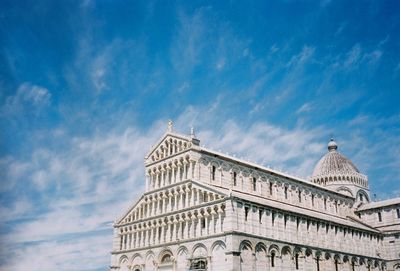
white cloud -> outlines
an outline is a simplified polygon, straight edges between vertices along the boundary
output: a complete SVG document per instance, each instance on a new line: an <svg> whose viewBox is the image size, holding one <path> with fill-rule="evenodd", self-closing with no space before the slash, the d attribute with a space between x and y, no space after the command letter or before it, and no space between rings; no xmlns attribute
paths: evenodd
<svg viewBox="0 0 400 271"><path fill-rule="evenodd" d="M303 67L303 66L307 61L311 59L315 52L315 48L310 46L304 45L300 53L296 55L294 55L288 63L287 65L288 67L292 66L296 66Z"/></svg>
<svg viewBox="0 0 400 271"><path fill-rule="evenodd" d="M362 50L360 45L358 44L357 44L352 47L352 49L346 54L346 58L344 62L344 67L347 68L352 68L358 65L358 63L361 58Z"/></svg>
<svg viewBox="0 0 400 271"><path fill-rule="evenodd" d="M67 139L68 133L56 132L65 146L58 149L47 149L39 148L25 161L17 161L9 157L1 160L3 164L8 170L7 176L13 178L15 182L25 179L27 190L31 184L37 191L33 193L49 208L37 214L34 207L38 199L25 198L9 207L1 207L0 211L10 212L9 216L3 219L2 223L8 223L21 218L27 218L13 226L11 231L3 232L0 236L3 247L0 251L0 259L5 259L4 266L11 267L15 270L23 270L28 262L40 266L43 271L58 269L63 270L78 270L106 268L110 260L109 252L112 246L111 222L120 215L133 203L144 188L144 172L143 159L151 145L155 144L166 128L166 120L160 119L145 131L133 125L122 130L98 131L94 136ZM213 103L206 107L187 107L175 120L175 131L188 133L191 125L195 126L197 135L202 143L215 150L220 150L244 159L287 171L295 175L306 176L310 174L316 162L325 152L326 142L320 142L321 137L328 138L331 127L322 127L311 128L299 125L292 128L287 128L264 121L257 121L247 126L234 119L222 119L218 117L224 100L220 95ZM356 152L355 159L363 163L372 157L376 160L380 160L379 150L389 148L386 143L370 148L366 148ZM395 151L389 153L389 160L394 158ZM52 185L51 193L44 191ZM370 147L367 143L363 141L364 147ZM340 143L348 146L343 139ZM350 140L357 143L357 138Z"/></svg>
<svg viewBox="0 0 400 271"><path fill-rule="evenodd" d="M26 110L30 110L34 113L38 112L41 108L46 106L50 104L51 100L51 93L47 88L40 86L28 82L24 82L26 83L21 84L16 91L15 95L7 97L6 101L1 110L4 114L12 114L21 113Z"/></svg>
<svg viewBox="0 0 400 271"><path fill-rule="evenodd" d="M200 55L205 45L206 25L205 20L205 14L209 8L201 8L196 10L192 16L186 14L181 10L178 12L179 28L176 34L170 55L173 66L178 73L183 74L190 73L195 66L201 61Z"/></svg>
<svg viewBox="0 0 400 271"><path fill-rule="evenodd" d="M312 107L311 103L309 102L307 102L303 104L296 112L296 114L306 113L307 112L311 111Z"/></svg>

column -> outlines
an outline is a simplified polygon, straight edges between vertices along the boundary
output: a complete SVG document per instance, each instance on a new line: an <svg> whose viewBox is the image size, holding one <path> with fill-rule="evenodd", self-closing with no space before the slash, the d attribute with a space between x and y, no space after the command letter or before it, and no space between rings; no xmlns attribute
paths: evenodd
<svg viewBox="0 0 400 271"><path fill-rule="evenodd" d="M153 212L152 210L153 215L157 215L157 211L158 199L157 200L158 196L159 195L155 195L153 198L153 203L152 208L153 206Z"/></svg>
<svg viewBox="0 0 400 271"><path fill-rule="evenodd" d="M172 183L176 183L176 167L173 163L172 168Z"/></svg>
<svg viewBox="0 0 400 271"><path fill-rule="evenodd" d="M196 237L195 220L196 218L193 214L191 218L190 222L191 220L190 229L191 231L190 238L192 238Z"/></svg>
<svg viewBox="0 0 400 271"><path fill-rule="evenodd" d="M197 190L197 200L196 204L200 204L201 203L200 196L201 192L198 188Z"/></svg>
<svg viewBox="0 0 400 271"><path fill-rule="evenodd" d="M194 177L194 162L196 161L192 160L189 160L189 173L188 178L193 179Z"/></svg>
<svg viewBox="0 0 400 271"><path fill-rule="evenodd" d="M125 235L123 233L121 236L122 238L121 242L122 240L121 244L122 242L121 246L122 250L125 250Z"/></svg>
<svg viewBox="0 0 400 271"><path fill-rule="evenodd" d="M178 197L179 194L176 190L174 193L174 210L178 210L180 209Z"/></svg>
<svg viewBox="0 0 400 271"><path fill-rule="evenodd" d="M205 227L203 235L207 235L205 236L209 235L209 213L208 215L207 211L205 211L204 218L205 223Z"/></svg>
<svg viewBox="0 0 400 271"><path fill-rule="evenodd" d="M223 211L220 205L218 208L218 227L217 232L221 232L222 234L223 230L223 221L222 223L223 215Z"/></svg>
<svg viewBox="0 0 400 271"><path fill-rule="evenodd" d="M167 225L166 241L166 242L170 242L171 240L171 221L168 220Z"/></svg>
<svg viewBox="0 0 400 271"><path fill-rule="evenodd" d="M167 166L165 172L165 185L170 185L170 173L171 175L170 171L170 168L171 167Z"/></svg>
<svg viewBox="0 0 400 271"><path fill-rule="evenodd" d="M161 243L165 243L166 241L166 237L165 239L166 235L165 231L166 229L166 223L163 221L161 224Z"/></svg>
<svg viewBox="0 0 400 271"><path fill-rule="evenodd" d="M178 182L182 181L181 176L181 164L178 160L177 167L177 173L178 179L177 177L178 181Z"/></svg>
<svg viewBox="0 0 400 271"><path fill-rule="evenodd" d="M168 193L168 191L165 191L163 195L163 209L165 209L160 211L166 213L167 211L167 201L168 197L167 197L166 193Z"/></svg>
<svg viewBox="0 0 400 271"><path fill-rule="evenodd" d="M197 236L195 237L201 237L202 235L202 226L201 221L202 215L199 213L198 212L197 219Z"/></svg>
<svg viewBox="0 0 400 271"><path fill-rule="evenodd" d="M195 205L195 200L194 202L195 196L195 189L192 185L191 189L191 193L190 204L191 207Z"/></svg>
<svg viewBox="0 0 400 271"><path fill-rule="evenodd" d="M187 188L185 190L185 201L186 199L185 207L188 208L189 206L189 198L190 192L189 194L190 190L191 189Z"/></svg>
<svg viewBox="0 0 400 271"><path fill-rule="evenodd" d="M172 209L172 198L173 194L170 192L168 192L168 196L169 206L169 210L171 213Z"/></svg>
<svg viewBox="0 0 400 271"><path fill-rule="evenodd" d="M211 230L209 234L214 234L216 233L215 229L216 231L215 226L215 217L216 213L214 209L214 207L212 207L211 214L210 213L211 219Z"/></svg>
<svg viewBox="0 0 400 271"><path fill-rule="evenodd" d="M187 163L185 159L183 163L183 168L184 172L183 175L183 179L185 179L186 181L187 177L187 165L186 167Z"/></svg>

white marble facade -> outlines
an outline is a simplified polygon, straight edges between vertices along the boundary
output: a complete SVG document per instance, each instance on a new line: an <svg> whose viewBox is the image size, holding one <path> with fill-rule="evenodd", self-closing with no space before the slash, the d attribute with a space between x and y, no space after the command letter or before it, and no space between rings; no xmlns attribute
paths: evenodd
<svg viewBox="0 0 400 271"><path fill-rule="evenodd" d="M146 176L146 190L139 200L115 222L111 270L138 271L172 270L177 271L191 270L234 271L283 270L400 270L400 198L371 203L367 178L346 158L338 152L337 144L332 140L328 145L328 152L318 163L310 180L301 179L201 147L193 132L187 136L173 132L170 122L167 132L151 150L145 158Z"/></svg>

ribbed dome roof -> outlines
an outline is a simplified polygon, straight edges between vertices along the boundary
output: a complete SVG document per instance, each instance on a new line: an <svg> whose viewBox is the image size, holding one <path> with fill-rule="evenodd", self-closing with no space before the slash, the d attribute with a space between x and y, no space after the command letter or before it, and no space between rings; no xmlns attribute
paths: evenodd
<svg viewBox="0 0 400 271"><path fill-rule="evenodd" d="M328 145L328 153L321 158L314 169L312 177L332 175L347 175L356 173L360 173L356 166L348 159L337 151L337 144L332 138Z"/></svg>

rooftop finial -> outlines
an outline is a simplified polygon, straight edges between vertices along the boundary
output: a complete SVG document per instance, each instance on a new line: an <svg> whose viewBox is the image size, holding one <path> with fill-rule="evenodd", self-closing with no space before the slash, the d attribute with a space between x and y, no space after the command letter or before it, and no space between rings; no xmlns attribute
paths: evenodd
<svg viewBox="0 0 400 271"><path fill-rule="evenodd" d="M328 149L329 151L333 151L337 150L338 147L336 142L335 142L333 138L331 138L329 143L328 144Z"/></svg>
<svg viewBox="0 0 400 271"><path fill-rule="evenodd" d="M195 131L193 126L191 126L190 134L191 138L195 138Z"/></svg>
<svg viewBox="0 0 400 271"><path fill-rule="evenodd" d="M174 121L170 120L168 122L168 127L167 131L170 132L174 131L173 130L173 122Z"/></svg>

